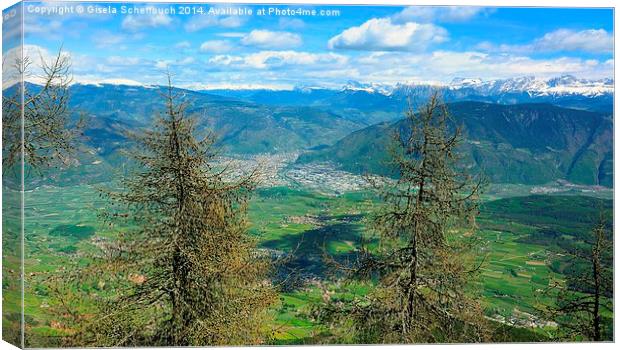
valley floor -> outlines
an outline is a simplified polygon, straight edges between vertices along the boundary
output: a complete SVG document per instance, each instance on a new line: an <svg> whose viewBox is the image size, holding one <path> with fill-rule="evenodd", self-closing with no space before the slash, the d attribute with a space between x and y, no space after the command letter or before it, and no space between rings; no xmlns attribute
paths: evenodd
<svg viewBox="0 0 620 350"><path fill-rule="evenodd" d="M322 258L325 252L337 259L345 259L354 253L367 229L366 220L375 203L375 198L365 187L362 177L336 170L329 164L291 165L289 155L279 159L268 158L260 160L272 172L265 175L269 182L258 189L249 206L250 232L259 238L260 248L279 256L294 253L284 267L296 277L273 308L275 319L273 326L274 342L280 344L318 342L328 330L312 318L312 307L330 298L349 300L368 291L372 286L362 283L343 283L334 276ZM577 239L570 232L587 230L590 223L575 219L574 212L592 211L601 202L606 209L611 207L612 190L574 185L560 182L543 186L491 185L486 192L479 219L480 256L485 259L477 283L486 316L501 328L510 325L510 333L504 341L543 340L554 324L537 316L537 306L553 302L541 293L552 281L561 281L563 277L552 265L561 252L555 240L544 243L530 238L539 231L551 228L563 233L566 240ZM59 273L87 258L87 253L102 247L117 236L115 229L101 224L96 214L107 205L97 195L96 188L87 184L70 187L40 187L26 193L25 282L25 311L29 346L45 346L45 337L62 333L63 325L55 321L50 313L50 294L42 285L51 274ZM17 254L3 256L5 325L17 322L19 313L19 261ZM4 213L4 247L16 246L18 238L13 221L18 213ZM375 237L368 240L370 248L378 242ZM237 161L258 163L256 159Z"/></svg>

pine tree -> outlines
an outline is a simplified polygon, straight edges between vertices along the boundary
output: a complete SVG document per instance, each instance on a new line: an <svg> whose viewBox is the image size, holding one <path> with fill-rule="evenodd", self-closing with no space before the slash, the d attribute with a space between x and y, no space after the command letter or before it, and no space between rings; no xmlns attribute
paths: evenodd
<svg viewBox="0 0 620 350"><path fill-rule="evenodd" d="M408 343L417 342L473 342L487 339L481 308L471 295L470 283L476 271L476 259L471 248L476 239L474 234L478 194L482 182L456 170L458 158L456 149L461 136L461 129L457 127L451 132L451 119L446 106L439 103L439 98L435 94L418 114L410 108L407 114L408 126L395 135L395 145L392 149L391 158L400 176L396 182L386 185L373 180L374 186L379 188L384 204L373 220L373 226L380 239L380 247L372 251L364 250L358 263L353 269L355 277L369 277L377 282L375 289L366 297L344 307L339 313L345 316L345 324L356 329L356 342Z"/></svg>
<svg viewBox="0 0 620 350"><path fill-rule="evenodd" d="M267 309L274 299L275 295L268 278L270 259L256 249L255 242L248 234L245 214L248 198L254 186L255 172L234 183L228 177L229 169L215 167L216 151L212 134L197 140L196 122L186 116L186 103L176 103L180 98L170 84L166 94L166 112L158 117L152 129L133 137L136 143L136 152L130 155L136 162L137 167L120 181L120 190L106 191L102 195L115 204L103 215L107 221L114 224L124 221L127 228L115 244L109 246L93 270L101 271L106 286L100 294L100 308L71 339L74 345L116 346L161 345L167 346L257 344L263 341L263 321L267 316ZM84 271L83 276L97 276Z"/></svg>
<svg viewBox="0 0 620 350"><path fill-rule="evenodd" d="M562 284L553 284L546 294L555 293L555 303L544 310L544 316L558 324L558 338L567 340L583 339L593 341L612 340L613 333L610 319L604 320L603 313L613 313L613 270L613 245L609 238L611 237L602 214L600 220L592 229L590 239L585 249L577 248L568 254L571 261L571 267L565 271L566 281Z"/></svg>

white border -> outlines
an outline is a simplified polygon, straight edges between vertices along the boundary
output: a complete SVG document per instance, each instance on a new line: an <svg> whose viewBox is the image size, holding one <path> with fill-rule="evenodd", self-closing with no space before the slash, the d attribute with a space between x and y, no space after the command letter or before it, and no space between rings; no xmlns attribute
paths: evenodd
<svg viewBox="0 0 620 350"><path fill-rule="evenodd" d="M613 0L522 0L518 1L510 0L463 0L459 1L451 0L446 1L430 0L297 0L274 0L262 1L252 0L232 1L214 0L208 1L186 0L180 1L150 0L151 3L168 3L172 2L193 3L236 3L259 4L263 3L284 4L296 3L300 4L365 5L445 5L503 7L555 7L616 8L617 2ZM372 345L375 349L396 349L413 348L422 350L439 349L482 349L487 350L499 348L503 350L530 349L534 350L543 349L555 350L610 349L616 348L615 344L611 343L551 343L503 344L494 343L490 344L429 345ZM618 163L620 147L618 143L614 142L614 184L618 187L620 176L616 168ZM360 349L371 345L327 345L345 350ZM5 9L18 1L6 0L0 0L1 9ZM273 347L269 346L260 348L294 350L300 346L283 346ZM63 2L133 2L131 1L113 1L97 0L91 1L67 0ZM0 341L0 350L16 348L4 341ZM614 263L615 291L618 286L618 266ZM618 317L615 309L614 332L616 337L618 334ZM614 140L620 140L620 129L614 126ZM617 95L614 95L614 118L618 113ZM208 348L203 349L247 349L247 347L224 347ZM619 218L620 209L616 206L614 198L614 218ZM614 257L618 257L620 243L615 245ZM618 17L614 15L614 33L618 26ZM618 47L618 36L614 35L614 47ZM614 220L614 232L618 232L618 222ZM614 81L618 82L618 72L614 70ZM176 348L144 348L147 349L177 349ZM319 348L316 346L303 346L307 348ZM0 231L2 225L0 220Z"/></svg>

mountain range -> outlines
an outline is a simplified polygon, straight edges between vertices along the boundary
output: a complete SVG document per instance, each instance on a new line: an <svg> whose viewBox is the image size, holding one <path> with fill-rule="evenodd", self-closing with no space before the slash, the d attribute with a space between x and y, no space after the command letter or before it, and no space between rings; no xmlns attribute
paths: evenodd
<svg viewBox="0 0 620 350"><path fill-rule="evenodd" d="M424 103L432 93L438 91L445 102L472 101L507 104L528 103L536 102L553 104L564 107L605 112L612 112L613 106L614 80L610 79L591 80L581 79L568 75L546 79L529 76L485 81L475 78L456 78L448 84L428 83L401 83L393 85L378 84L374 83L370 84L351 81L338 90L304 86L289 90L210 90L206 92L265 104L306 105L335 109L344 112L362 107L364 111L360 115L375 122L395 113L402 113L403 105L409 100L414 104Z"/></svg>
<svg viewBox="0 0 620 350"><path fill-rule="evenodd" d="M613 180L613 120L608 114L563 108L547 104L527 104L505 105L468 101L448 104L448 108L454 120L454 125L463 125L464 139L460 146L461 166L467 168L472 172L484 174L491 182L503 183L542 184L559 179L581 184L612 186ZM297 161L301 163L330 161L342 169L357 173L374 173L396 177L395 169L389 167L387 150L395 135L406 135L409 130L408 121L402 119L395 122L380 123L352 133L329 147L304 154Z"/></svg>
<svg viewBox="0 0 620 350"><path fill-rule="evenodd" d="M560 178L579 183L611 186L613 124L610 110L613 103L613 82L579 80L567 76L543 81L529 78L490 82L468 79L459 79L440 90L458 122L465 125L466 141L462 146L470 167L483 170L494 182L541 183ZM328 89L307 87L285 91L261 90L221 90L199 91L174 88L179 100L187 102L187 113L198 120L199 131L215 131L223 153L234 155L293 152L302 153L299 162L330 161L343 169L355 172L374 172L386 175L395 175L383 167L385 143L394 130L403 129L402 118L410 100L414 107L422 103L438 87L427 85L369 86L351 83L341 89ZM124 161L120 151L129 147L126 131L149 127L153 119L164 107L162 96L165 87L103 83L99 84L73 84L70 89L72 111L87 116L87 123L81 156L53 181L64 182L68 177L99 179ZM586 94L576 86L589 87Z"/></svg>
<svg viewBox="0 0 620 350"><path fill-rule="evenodd" d="M347 116L338 115L326 110L305 106L286 106L266 105L183 89L174 89L179 102L187 102L186 113L198 120L199 129L213 131L220 136L220 143L226 152L244 154L289 152L332 143L350 133L367 125ZM127 128L147 127L158 113L164 110L164 101L161 95L165 93L165 87L146 87L111 85L74 85L71 89L71 107L75 112L85 112L90 121L86 133L93 145L104 149L109 146L109 139L121 138L116 127L122 124Z"/></svg>

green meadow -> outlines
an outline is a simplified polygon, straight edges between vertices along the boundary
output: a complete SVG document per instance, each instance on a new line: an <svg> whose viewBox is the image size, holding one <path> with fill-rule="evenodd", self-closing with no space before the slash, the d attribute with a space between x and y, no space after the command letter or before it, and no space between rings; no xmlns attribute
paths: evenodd
<svg viewBox="0 0 620 350"><path fill-rule="evenodd" d="M497 340L505 340L501 335L509 331L512 340L544 340L552 325L537 317L537 307L554 302L541 292L552 282L563 280L563 275L552 267L561 260L563 247L571 243L577 244L589 230L600 207L611 216L612 200L591 195L529 195L527 190L515 185L503 190L495 184L484 197L478 222L479 229L475 234L480 243L476 248L481 264L472 293L478 293L487 317L497 325ZM288 257L277 269L283 274L290 274L296 282L283 287L277 303L271 308L274 315L271 330L275 344L294 344L313 343L330 332L312 317L312 309L326 298L350 299L368 292L370 285L363 283L344 283L325 260L326 255L343 262L352 257L363 240L371 250L378 240L369 234L368 219L376 204L375 198L370 192L351 192L335 196L284 187L258 189L249 206L249 231L258 240L260 248ZM97 250L100 243L114 238L123 228L103 224L98 215L107 204L98 196L97 188L87 185L70 187L41 187L25 193L25 308L27 335L33 342L46 336L62 334L63 330L50 311L54 301L45 285L49 277L88 263L89 254ZM19 322L19 282L6 278L4 322L8 324ZM5 254L3 273L14 276L19 269L19 259ZM17 237L5 236L5 247L17 244ZM5 218L17 217L9 213L5 213ZM13 224L5 219L5 228ZM557 234L544 237L551 230Z"/></svg>

